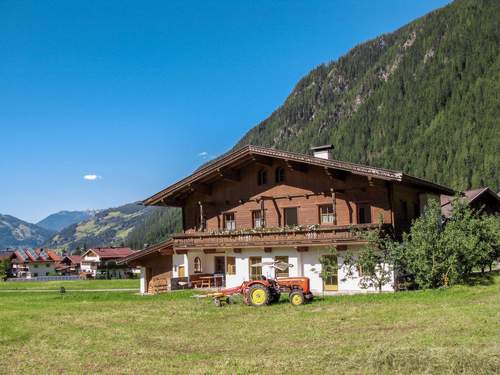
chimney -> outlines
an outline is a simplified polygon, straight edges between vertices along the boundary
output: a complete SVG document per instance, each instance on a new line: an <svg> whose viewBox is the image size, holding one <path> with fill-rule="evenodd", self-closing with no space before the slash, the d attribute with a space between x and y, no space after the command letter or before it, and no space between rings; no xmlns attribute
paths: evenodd
<svg viewBox="0 0 500 375"><path fill-rule="evenodd" d="M334 146L331 144L327 145L319 146L311 148L314 157L324 159L333 159L333 152Z"/></svg>

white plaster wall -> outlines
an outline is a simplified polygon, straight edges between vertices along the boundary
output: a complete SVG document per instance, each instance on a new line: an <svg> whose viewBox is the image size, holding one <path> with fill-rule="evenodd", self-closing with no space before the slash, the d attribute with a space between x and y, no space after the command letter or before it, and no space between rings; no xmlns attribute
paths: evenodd
<svg viewBox="0 0 500 375"><path fill-rule="evenodd" d="M147 292L146 289L146 268L144 267L140 267L140 292L141 294L145 294Z"/></svg>
<svg viewBox="0 0 500 375"><path fill-rule="evenodd" d="M339 262L339 272L338 276L339 282L339 291L348 292L374 292L379 290L373 287L363 289L360 285L361 278L359 276L355 267L352 271L353 275L349 278L346 276L348 272L348 268L344 264L344 258L339 254L338 260ZM392 273L391 281L384 286L383 285L382 291L394 291L394 273ZM389 265L386 265L384 269L389 270Z"/></svg>
<svg viewBox="0 0 500 375"><path fill-rule="evenodd" d="M47 273L52 275L55 274L55 270L54 263L36 263L38 267L35 267L35 263L29 263L28 266L31 277L35 277L35 273L39 276L47 276Z"/></svg>
<svg viewBox="0 0 500 375"><path fill-rule="evenodd" d="M235 287L250 279L249 260L250 257L259 256L262 258L262 262L272 262L276 256L289 256L289 263L294 265L289 270L290 276L299 276L301 273L301 269L299 260L299 256L296 250L292 248L274 248L271 253L264 252L262 248L256 248L254 249L242 249L241 253L234 253L231 251L226 252L226 256L234 256L236 261L236 275L226 275L226 287ZM273 267L267 266L262 267L262 274L267 277L274 278L275 276L275 271Z"/></svg>
<svg viewBox="0 0 500 375"><path fill-rule="evenodd" d="M178 270L178 266L183 265L184 265L184 255L174 254L172 258L173 264L173 277L175 278L179 277Z"/></svg>
<svg viewBox="0 0 500 375"><path fill-rule="evenodd" d="M304 271L303 275L309 278L312 292L315 293L323 293L323 281L320 276L321 266L319 259L321 255L329 253L327 249L319 247L317 248L310 248L308 252L302 253L302 266ZM347 278L347 267L344 266L344 257L340 251L338 254L338 263L339 267L338 274L338 292L366 292L377 291L373 288L363 289L359 284L360 280L356 270L353 270L353 278ZM391 282L383 287L383 291L393 291L394 273ZM356 251L356 248L351 248L350 251Z"/></svg>
<svg viewBox="0 0 500 375"><path fill-rule="evenodd" d="M322 254L328 252L323 248L310 248L309 251L301 253L302 257L303 276L310 278L310 288L313 293L321 293L323 290L323 282L320 276L321 269L321 265L319 262L319 258Z"/></svg>

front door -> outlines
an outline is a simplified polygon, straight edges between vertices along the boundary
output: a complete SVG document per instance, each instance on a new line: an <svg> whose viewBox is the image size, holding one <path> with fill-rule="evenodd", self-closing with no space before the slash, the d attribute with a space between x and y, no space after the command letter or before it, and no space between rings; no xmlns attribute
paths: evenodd
<svg viewBox="0 0 500 375"><path fill-rule="evenodd" d="M185 266L183 265L179 265L178 268L178 277L181 278L185 277Z"/></svg>
<svg viewBox="0 0 500 375"><path fill-rule="evenodd" d="M214 267L214 273L217 274L224 275L225 273L225 257L223 256L215 256L214 259L215 264Z"/></svg>
<svg viewBox="0 0 500 375"><path fill-rule="evenodd" d="M329 259L328 270L329 268L329 273L328 277L325 278L324 283L324 289L327 291L337 291L338 289L338 268L337 257L334 255L325 255L324 257Z"/></svg>

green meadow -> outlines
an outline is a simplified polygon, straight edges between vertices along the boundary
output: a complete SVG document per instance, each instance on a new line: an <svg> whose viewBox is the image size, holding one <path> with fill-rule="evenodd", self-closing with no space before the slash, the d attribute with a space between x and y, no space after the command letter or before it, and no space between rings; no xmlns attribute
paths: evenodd
<svg viewBox="0 0 500 375"><path fill-rule="evenodd" d="M0 292L0 374L136 374L159 373L226 374L304 374L495 374L500 367L500 275L482 279L474 286L458 286L447 289L410 292L318 298L311 304L294 308L283 299L281 303L261 308L247 307L239 303L217 309L210 300L192 298L192 291L174 292L156 296L141 296L133 292L88 292L70 291L61 296L57 291L12 293Z"/></svg>

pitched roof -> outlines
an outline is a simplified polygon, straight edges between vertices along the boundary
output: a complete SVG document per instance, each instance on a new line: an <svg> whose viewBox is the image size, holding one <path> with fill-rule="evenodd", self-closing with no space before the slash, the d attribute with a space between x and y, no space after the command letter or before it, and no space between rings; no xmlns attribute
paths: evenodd
<svg viewBox="0 0 500 375"><path fill-rule="evenodd" d="M46 252L49 258L54 261L59 261L63 258L61 256L54 251L52 250L47 250Z"/></svg>
<svg viewBox="0 0 500 375"><path fill-rule="evenodd" d="M452 189L418 178L408 175L400 171L396 171L387 169L374 167L336 160L317 158L309 155L273 149L250 145L229 153L217 160L202 167L189 176L177 182L142 202L146 205L177 205L172 198L177 194L185 190L190 188L193 183L218 178L225 170L241 166L246 162L257 157L282 159L292 163L304 164L316 166L328 169L332 169L385 180L406 183L412 185L421 186L440 194L455 194Z"/></svg>
<svg viewBox="0 0 500 375"><path fill-rule="evenodd" d="M108 248L94 248L87 251L82 257L86 256L91 250L93 252L101 258L107 259L114 258L123 258L128 256L134 253L134 251L127 247L117 248L112 247Z"/></svg>
<svg viewBox="0 0 500 375"><path fill-rule="evenodd" d="M453 204L452 204L456 199L460 199L465 202L469 204L473 203L477 199L486 194L490 194L493 197L500 201L500 196L487 187L475 189L465 191L461 197L459 197L444 195L441 196L441 206L442 214L446 217L450 217L452 212Z"/></svg>
<svg viewBox="0 0 500 375"><path fill-rule="evenodd" d="M129 262L146 256L157 252L172 251L173 254L173 239L169 239L148 247L142 250L135 252L129 256L120 260L117 264L124 264Z"/></svg>
<svg viewBox="0 0 500 375"><path fill-rule="evenodd" d="M82 257L78 255L72 255L68 257L71 261L73 264L77 264L81 263L81 261Z"/></svg>

